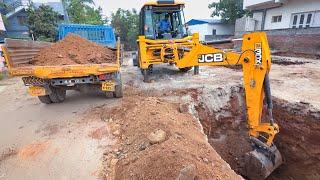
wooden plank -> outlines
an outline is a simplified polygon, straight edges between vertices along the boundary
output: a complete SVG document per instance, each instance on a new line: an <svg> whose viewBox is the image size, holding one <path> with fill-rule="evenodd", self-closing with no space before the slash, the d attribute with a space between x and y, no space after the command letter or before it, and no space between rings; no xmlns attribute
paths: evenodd
<svg viewBox="0 0 320 180"><path fill-rule="evenodd" d="M23 49L12 48L8 49L8 51L10 54L15 53L19 53L22 52L20 53L29 52L33 52L37 53L41 50L39 49Z"/></svg>
<svg viewBox="0 0 320 180"><path fill-rule="evenodd" d="M11 53L10 56L13 57L19 57L23 56L21 57L26 56L30 56L34 57L34 56L38 54L36 53Z"/></svg>
<svg viewBox="0 0 320 180"><path fill-rule="evenodd" d="M30 64L31 59L26 59L18 61L17 61L13 64L14 68L16 65L23 64Z"/></svg>
<svg viewBox="0 0 320 180"><path fill-rule="evenodd" d="M51 45L51 43L45 42L40 42L29 40L24 40L14 39L6 38L5 41L5 45L7 48L11 48L15 47L19 48L23 47L32 48L40 48L47 47Z"/></svg>
<svg viewBox="0 0 320 180"><path fill-rule="evenodd" d="M25 57L11 57L13 62L16 63L16 62L20 62L22 60L26 60L27 59L31 60L33 56L27 56Z"/></svg>
<svg viewBox="0 0 320 180"><path fill-rule="evenodd" d="M28 40L11 39L7 38L6 40L5 38L5 46L7 50L7 55L10 60L10 63L12 66L13 67L19 64L26 63L30 63L30 62L35 55L40 51L40 49L47 47L51 45L51 43L45 42L40 42Z"/></svg>

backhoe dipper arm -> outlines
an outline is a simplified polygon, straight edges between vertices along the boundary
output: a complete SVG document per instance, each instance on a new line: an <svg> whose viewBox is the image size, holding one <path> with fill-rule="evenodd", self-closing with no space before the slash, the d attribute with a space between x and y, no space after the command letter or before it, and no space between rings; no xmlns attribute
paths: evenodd
<svg viewBox="0 0 320 180"><path fill-rule="evenodd" d="M242 65L243 73L243 77L247 109L247 114L249 129L250 141L254 150L246 154L245 162L246 176L250 179L263 179L269 176L282 162L281 154L273 143L274 137L279 131L279 127L274 121L272 115L272 103L269 79L269 73L271 66L271 56L266 34L262 32L254 33L248 34L243 37L242 50L240 54L232 52L225 52L196 42L193 48L187 56L178 60L176 65L180 68L183 67L190 67L193 63L196 73L196 67L203 66L233 65L240 64ZM269 115L269 122L261 122L262 115L263 103L264 99L267 104ZM194 55L194 57L187 57L189 55Z"/></svg>
<svg viewBox="0 0 320 180"><path fill-rule="evenodd" d="M194 38L195 45L187 56L177 61L177 67L202 66L217 66L221 65L225 66L232 65L242 65L243 72L243 76L246 99L248 123L250 129L249 132L250 136L254 138L261 139L261 136L265 138L265 142L262 142L267 146L271 146L275 136L279 131L278 125L273 122L272 113L272 105L269 81L268 73L269 73L271 66L271 56L266 34L261 32L247 34L243 38L242 49L242 53L227 52L208 46L200 44L197 37ZM268 105L270 121L269 123L262 123L261 120L263 105L263 99L265 98ZM193 55L193 58L189 57Z"/></svg>

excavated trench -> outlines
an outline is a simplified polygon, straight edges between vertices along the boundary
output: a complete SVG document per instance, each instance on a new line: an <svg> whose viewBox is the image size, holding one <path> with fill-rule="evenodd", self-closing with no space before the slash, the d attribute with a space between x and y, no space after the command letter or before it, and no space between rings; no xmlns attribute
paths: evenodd
<svg viewBox="0 0 320 180"><path fill-rule="evenodd" d="M248 141L248 136L244 98L244 92L243 88L235 86L230 88L220 88L212 90L206 89L202 90L192 97L194 102L191 104L195 117L199 119L203 127L204 133L207 134L209 142L225 161L230 164L231 168L244 177L245 177L244 168L244 154L252 150ZM274 98L274 117L280 128L280 132L275 139L275 143L285 161L282 165L269 176L268 179L320 179L320 111L314 109L311 105L303 103L290 103L280 99ZM263 115L263 120L266 118Z"/></svg>

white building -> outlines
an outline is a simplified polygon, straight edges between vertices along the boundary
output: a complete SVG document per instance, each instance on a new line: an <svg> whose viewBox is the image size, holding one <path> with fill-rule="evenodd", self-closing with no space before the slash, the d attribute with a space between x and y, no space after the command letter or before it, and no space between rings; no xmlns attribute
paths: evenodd
<svg viewBox="0 0 320 180"><path fill-rule="evenodd" d="M253 14L254 26L253 30L269 30L278 29L299 28L320 27L320 0L244 0L244 8L251 11Z"/></svg>
<svg viewBox="0 0 320 180"><path fill-rule="evenodd" d="M234 35L234 25L230 24L223 23L221 20L211 19L191 19L191 20L187 22L189 29L191 33L199 33L200 42L201 41L211 41L215 39L222 39L227 36L231 36Z"/></svg>

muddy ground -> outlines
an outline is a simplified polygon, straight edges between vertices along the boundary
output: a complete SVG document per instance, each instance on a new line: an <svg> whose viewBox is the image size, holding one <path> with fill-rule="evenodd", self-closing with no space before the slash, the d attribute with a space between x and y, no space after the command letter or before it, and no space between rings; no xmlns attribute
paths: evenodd
<svg viewBox="0 0 320 180"><path fill-rule="evenodd" d="M20 179L24 178L33 179L94 179L101 178L110 179L114 177L121 180L125 176L136 177L153 169L147 166L141 170L134 164L149 165L148 156L153 157L173 152L163 147L174 147L167 144L170 137L179 138L178 136L166 136L167 140L159 144L150 146L142 146L143 150L131 151L141 145L123 144L123 137L134 137L123 127L124 120L134 120L124 116L127 112L136 113L145 110L132 107L150 107L140 103L148 99L160 101L175 111L168 111L168 117L182 108L182 116L192 116L193 121L199 125L198 131L205 133L204 140L210 143L214 148L204 157L198 155L184 161L189 165L193 162L200 177L204 171L209 174L213 171L204 169L212 166L211 162L219 157L216 152L222 157L221 163L227 165L224 161L228 162L233 170L239 174L243 173L243 154L250 149L246 140L247 135L244 109L241 70L222 67L201 68L200 75L195 76L190 72L185 74L177 72L174 67L165 65L155 69L153 75L154 83L143 83L139 70L131 65L131 61L126 61L122 69L122 75L126 96L122 99L106 99L101 95L82 95L75 92L68 92L66 101L62 104L42 105L38 100L27 95L26 90L21 81L17 78L7 79L0 81L0 115L1 119L0 144L0 179ZM320 101L319 91L320 85L320 61L307 59L274 57L274 63L271 74L272 92L275 99L275 116L281 128L280 133L276 139L276 144L286 161L269 179L319 179L320 165L319 141ZM186 164L177 163L171 170L170 177L174 179ZM167 172L166 164L161 164L162 170L155 171L150 176ZM146 135L136 137L136 142L143 142L148 133ZM154 114L138 116L142 119L153 118ZM232 175L233 171L225 170L215 178L225 173ZM178 149L176 153L184 152L189 147ZM139 126L136 132L147 129ZM110 119L108 115L100 116L106 113L115 117ZM162 151L149 151L162 147ZM153 126L147 132L157 129ZM135 123L128 123L129 128ZM170 131L162 126L163 131Z"/></svg>

